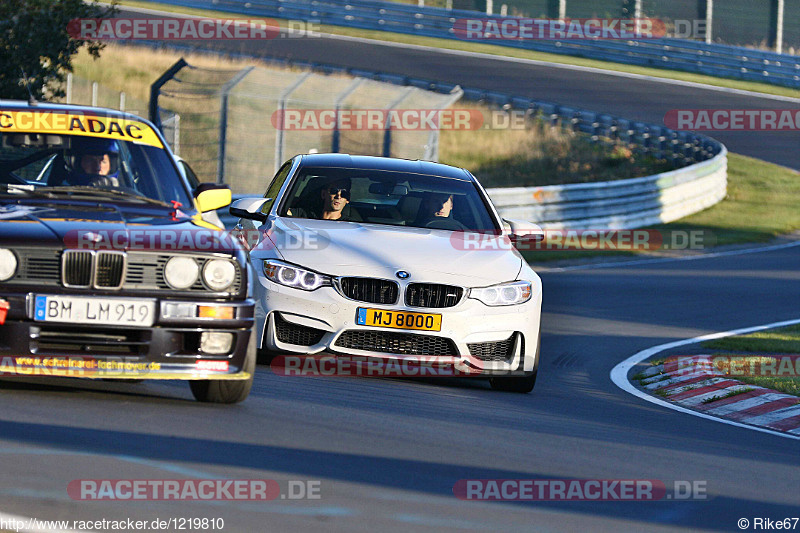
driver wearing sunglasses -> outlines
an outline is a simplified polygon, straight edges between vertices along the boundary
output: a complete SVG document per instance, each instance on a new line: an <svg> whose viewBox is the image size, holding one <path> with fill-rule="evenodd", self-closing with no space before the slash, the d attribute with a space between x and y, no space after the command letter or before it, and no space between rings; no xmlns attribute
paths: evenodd
<svg viewBox="0 0 800 533"><path fill-rule="evenodd" d="M351 184L349 179L335 179L325 184L320 190L320 196L321 202L317 204L314 208L308 209L297 208L293 206L287 213L291 216L328 220L358 221L362 221L362 219L354 208L349 205L350 201L350 190Z"/></svg>

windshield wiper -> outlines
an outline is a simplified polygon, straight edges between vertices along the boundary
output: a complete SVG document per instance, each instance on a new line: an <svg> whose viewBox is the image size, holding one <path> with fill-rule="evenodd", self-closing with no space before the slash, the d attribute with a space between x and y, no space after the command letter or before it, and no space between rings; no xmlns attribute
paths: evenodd
<svg viewBox="0 0 800 533"><path fill-rule="evenodd" d="M12 194L17 195L26 195L34 192L36 187L34 185L20 184L13 184L3 184L4 188L0 190L0 192Z"/></svg>
<svg viewBox="0 0 800 533"><path fill-rule="evenodd" d="M61 186L55 187L38 188L35 192L45 196L54 196L58 194L66 194L70 196L88 196L105 198L112 197L120 197L126 199L148 203L171 208L172 206L168 203L131 192L125 190L100 188L87 186Z"/></svg>

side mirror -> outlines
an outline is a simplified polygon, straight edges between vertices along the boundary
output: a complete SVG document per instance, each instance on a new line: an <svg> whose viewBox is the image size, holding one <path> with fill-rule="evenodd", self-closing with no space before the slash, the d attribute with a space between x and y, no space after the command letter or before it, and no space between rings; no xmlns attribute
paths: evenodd
<svg viewBox="0 0 800 533"><path fill-rule="evenodd" d="M525 242L538 242L544 240L545 236L544 231L541 227L533 223L508 219L502 219L506 229L506 233L515 245Z"/></svg>
<svg viewBox="0 0 800 533"><path fill-rule="evenodd" d="M264 222L268 219L268 215L260 211L262 207L266 202L272 201L270 198L254 197L248 197L246 198L242 198L234 202L229 209L230 214L236 217Z"/></svg>
<svg viewBox="0 0 800 533"><path fill-rule="evenodd" d="M232 194L229 186L225 185L210 183L200 183L194 191L194 195L199 211L203 213L215 210L226 206L230 204L232 199Z"/></svg>

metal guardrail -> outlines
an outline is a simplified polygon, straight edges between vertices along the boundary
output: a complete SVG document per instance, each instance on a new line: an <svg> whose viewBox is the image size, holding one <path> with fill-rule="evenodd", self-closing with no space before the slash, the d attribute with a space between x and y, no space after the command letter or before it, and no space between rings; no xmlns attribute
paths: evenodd
<svg viewBox="0 0 800 533"><path fill-rule="evenodd" d="M800 89L800 57L727 45L705 43L683 39L661 38L634 40L492 40L469 41L561 54L642 66L650 66L767 83ZM372 0L217 0L212 3L202 0L162 0L162 3L192 8L218 10L255 16L316 21L323 24L442 38L461 40L454 29L456 20L467 18L509 18L472 11L413 6L405 4Z"/></svg>
<svg viewBox="0 0 800 533"><path fill-rule="evenodd" d="M712 159L681 169L636 179L554 186L501 188L488 189L487 192L500 213L507 218L535 221L546 229L627 229L674 221L714 205L725 197L727 182L727 150L723 150Z"/></svg>

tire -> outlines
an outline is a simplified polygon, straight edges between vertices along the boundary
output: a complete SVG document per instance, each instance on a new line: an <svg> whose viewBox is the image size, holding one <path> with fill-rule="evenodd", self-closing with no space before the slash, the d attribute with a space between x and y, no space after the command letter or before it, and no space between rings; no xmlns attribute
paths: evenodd
<svg viewBox="0 0 800 533"><path fill-rule="evenodd" d="M257 345L255 332L251 330L245 361L243 367L243 371L250 373L250 378L246 380L193 380L188 382L193 395L197 401L209 403L232 404L244 401L249 394L253 383L257 356Z"/></svg>
<svg viewBox="0 0 800 533"><path fill-rule="evenodd" d="M498 377L490 378L490 384L492 389L500 391L522 393L530 393L534 388L538 372L534 371L524 376L514 377Z"/></svg>

